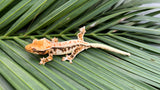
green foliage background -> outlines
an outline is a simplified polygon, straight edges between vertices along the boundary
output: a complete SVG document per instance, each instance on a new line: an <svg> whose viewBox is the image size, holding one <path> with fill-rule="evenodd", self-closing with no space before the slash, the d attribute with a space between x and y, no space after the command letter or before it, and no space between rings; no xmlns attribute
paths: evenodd
<svg viewBox="0 0 160 90"><path fill-rule="evenodd" d="M160 25L159 27L160 18L154 17L160 13L159 9L160 7L153 6L149 7L142 7L141 4L152 3L160 3L160 0L1 0L0 3L0 89L8 90L17 89L21 89L25 90L32 89L40 90L51 89L60 90L58 89L74 90L78 89L83 90L88 89L97 90L102 89L109 90L113 89L115 90L122 89L129 90L134 89L139 90L146 89L151 90L160 88L160 58L159 60L160 49L152 46L151 44L158 45L160 44ZM83 26L86 26L87 33L85 35L85 41L103 43L111 46L131 53L132 55L128 57L111 52L98 49L89 49L81 53L74 59L73 64L69 64L69 62L61 62L61 56L54 56L54 60L48 63L44 66L39 64L39 58L44 56L36 55L26 52L24 48L27 44L31 43L34 38L46 38L50 39L54 37L58 37L60 41L70 40L75 38L79 28Z"/></svg>

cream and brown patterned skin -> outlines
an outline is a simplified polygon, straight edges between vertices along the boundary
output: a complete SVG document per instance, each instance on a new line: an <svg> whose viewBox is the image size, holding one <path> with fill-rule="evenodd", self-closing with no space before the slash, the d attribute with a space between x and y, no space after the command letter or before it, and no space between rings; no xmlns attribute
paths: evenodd
<svg viewBox="0 0 160 90"><path fill-rule="evenodd" d="M92 47L95 48L99 48L108 50L114 52L119 53L123 55L128 55L129 57L130 53L125 52L111 47L106 45L94 43L89 43L84 41L83 37L86 31L85 30L85 26L79 29L80 31L77 35L78 39L76 40L71 40L62 42L58 42L58 38L53 38L51 41L45 38L39 40L35 39L31 44L25 46L26 51L30 52L31 53L38 54L42 55L49 54L49 56L45 58L40 58L41 60L39 64L41 64L45 65L45 63L50 61L53 60L53 55L65 55L66 53L66 57L63 57L62 60L63 61L69 60L70 63L72 63L72 61L78 53L79 53L84 50ZM68 55L69 54L71 55Z"/></svg>

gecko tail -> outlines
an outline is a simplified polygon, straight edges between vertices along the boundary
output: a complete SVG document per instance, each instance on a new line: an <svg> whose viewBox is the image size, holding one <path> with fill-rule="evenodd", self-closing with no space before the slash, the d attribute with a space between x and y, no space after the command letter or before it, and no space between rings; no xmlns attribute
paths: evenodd
<svg viewBox="0 0 160 90"><path fill-rule="evenodd" d="M125 55L130 56L131 54L126 52L112 47L107 45L96 43L89 43L90 46L94 48L99 48L107 50L113 52L118 53L122 55Z"/></svg>

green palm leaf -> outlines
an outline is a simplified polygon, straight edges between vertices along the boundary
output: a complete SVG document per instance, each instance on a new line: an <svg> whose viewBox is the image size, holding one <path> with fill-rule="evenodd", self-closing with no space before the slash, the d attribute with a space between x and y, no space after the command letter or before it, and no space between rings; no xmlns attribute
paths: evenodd
<svg viewBox="0 0 160 90"><path fill-rule="evenodd" d="M147 89L151 90L160 88L160 63L159 56L160 52L159 48L153 46L152 44L159 46L160 42L159 37L160 33L159 28L159 17L154 17L159 14L159 7L151 7L139 6L148 3L158 3L158 0L137 0L37 0L18 0L13 2L13 0L2 0L0 3L0 56L0 89L8 90L17 89L39 89L53 89L57 90L62 89L72 90L78 89L82 90L89 89L97 90L102 89L108 90L113 89L115 90L122 89L128 90L133 89ZM97 43L103 43L127 52L131 53L130 57L99 49L92 48L82 52L73 60L73 64L69 64L69 62L61 62L61 56L54 56L53 61L49 62L44 66L39 64L39 58L43 56L33 54L26 52L24 48L27 44L31 43L34 38L46 38L50 39L54 37L58 37L59 41L64 41L77 38L76 35L80 26L86 26L87 32L85 35L85 41Z"/></svg>

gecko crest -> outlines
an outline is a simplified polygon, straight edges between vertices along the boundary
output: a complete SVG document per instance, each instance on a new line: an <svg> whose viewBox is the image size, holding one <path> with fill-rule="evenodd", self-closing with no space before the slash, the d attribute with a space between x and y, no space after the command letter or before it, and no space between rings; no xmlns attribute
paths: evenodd
<svg viewBox="0 0 160 90"><path fill-rule="evenodd" d="M55 36L52 40L51 38L51 41L45 38L39 40L35 39L34 39L32 43L25 46L26 51L30 52L30 53L42 55L48 54L48 57L44 58L44 57L39 59L41 60L39 64L41 64L45 65L45 63L50 61L53 60L53 55L67 55L64 57L62 57L62 61L70 60L69 61L71 64L72 62L72 61L76 56L79 53L86 49L91 48L99 48L103 49L117 53L124 55L130 56L130 53L125 52L120 50L107 45L96 43L91 43L85 42L83 38L86 31L85 26L79 29L80 32L77 35L78 39L74 40L65 41L61 42L58 42L58 38L55 38Z"/></svg>

